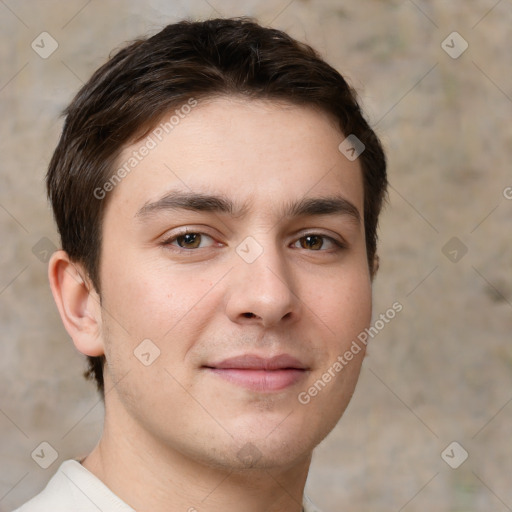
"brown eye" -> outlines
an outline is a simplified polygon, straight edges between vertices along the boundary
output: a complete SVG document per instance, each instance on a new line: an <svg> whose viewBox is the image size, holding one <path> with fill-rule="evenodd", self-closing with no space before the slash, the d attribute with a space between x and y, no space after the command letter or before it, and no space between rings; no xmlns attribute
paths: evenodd
<svg viewBox="0 0 512 512"><path fill-rule="evenodd" d="M191 248L195 248L199 247L201 240L201 234L197 233L186 233L186 234L178 236L175 240L180 247L189 249Z"/></svg>
<svg viewBox="0 0 512 512"><path fill-rule="evenodd" d="M179 233L164 241L162 245L177 251L182 250L180 249L189 250L203 248L205 247L204 242L209 239L213 240L211 237L203 233L189 231L191 232L187 232ZM201 247L202 242L203 246Z"/></svg>
<svg viewBox="0 0 512 512"><path fill-rule="evenodd" d="M322 248L323 244L323 242L322 237L314 235L310 235L300 238L301 242L301 246L306 249L311 249L318 250Z"/></svg>
<svg viewBox="0 0 512 512"><path fill-rule="evenodd" d="M308 249L314 251L325 251L330 248L328 246L326 250L324 247L326 239L335 249L344 248L343 244L332 238L324 235L316 234L309 234L300 238L298 241L303 249Z"/></svg>

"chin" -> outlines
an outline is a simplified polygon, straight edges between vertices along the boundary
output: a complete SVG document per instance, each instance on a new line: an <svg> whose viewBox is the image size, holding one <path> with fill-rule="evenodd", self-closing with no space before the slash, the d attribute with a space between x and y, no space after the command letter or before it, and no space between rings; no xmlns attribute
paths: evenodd
<svg viewBox="0 0 512 512"><path fill-rule="evenodd" d="M295 425L289 425L285 428L286 420L281 419L281 423L273 421L264 426L260 424L260 428L243 428L240 424L235 428L232 424L224 423L228 433L233 432L233 436L227 435L212 436L201 446L182 445L181 450L190 458L201 462L208 467L230 472L235 471L284 469L293 467L308 461L314 448L321 440L324 432L313 432L305 435L305 429Z"/></svg>

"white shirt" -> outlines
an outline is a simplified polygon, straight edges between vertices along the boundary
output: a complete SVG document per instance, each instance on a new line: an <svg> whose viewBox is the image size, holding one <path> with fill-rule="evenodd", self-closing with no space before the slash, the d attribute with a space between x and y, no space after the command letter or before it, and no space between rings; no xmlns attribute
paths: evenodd
<svg viewBox="0 0 512 512"><path fill-rule="evenodd" d="M45 488L37 495L13 512L136 512L118 497L99 479L76 460L66 460L61 464L56 473L50 480ZM320 512L311 502L308 497L304 495L303 506L303 512Z"/></svg>

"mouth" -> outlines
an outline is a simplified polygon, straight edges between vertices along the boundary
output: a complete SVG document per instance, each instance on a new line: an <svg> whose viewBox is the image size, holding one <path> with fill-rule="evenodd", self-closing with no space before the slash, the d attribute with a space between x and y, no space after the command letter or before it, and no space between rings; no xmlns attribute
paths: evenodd
<svg viewBox="0 0 512 512"><path fill-rule="evenodd" d="M270 358L266 358L250 354L246 354L203 366L203 368L215 375L233 384L255 391L266 392L279 391L298 383L307 375L309 368L292 355L284 354Z"/></svg>

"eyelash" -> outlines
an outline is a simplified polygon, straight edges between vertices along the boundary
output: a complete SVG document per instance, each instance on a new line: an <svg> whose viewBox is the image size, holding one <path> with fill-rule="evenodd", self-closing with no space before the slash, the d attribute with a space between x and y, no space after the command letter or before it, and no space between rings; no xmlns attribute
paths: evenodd
<svg viewBox="0 0 512 512"><path fill-rule="evenodd" d="M187 252L191 253L200 249L201 248L191 248L189 249L173 245L173 242L177 240L180 237L188 234L201 235L205 235L213 240L211 236L206 233L198 231L191 231L187 230L175 234L171 237L163 241L161 245L167 248L173 247L169 250L182 253ZM320 250L310 250L310 252L337 252L345 249L348 247L343 243L330 236L314 232L307 232L297 239L295 243L300 240L309 236L313 236L328 240L334 244L335 248L330 250L318 249Z"/></svg>

